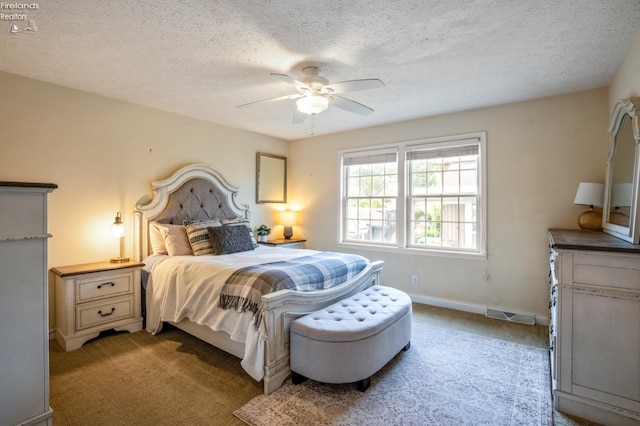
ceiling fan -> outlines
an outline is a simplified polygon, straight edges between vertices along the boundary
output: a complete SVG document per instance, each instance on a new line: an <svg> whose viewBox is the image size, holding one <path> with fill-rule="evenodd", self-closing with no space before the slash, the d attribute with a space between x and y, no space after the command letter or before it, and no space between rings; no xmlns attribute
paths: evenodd
<svg viewBox="0 0 640 426"><path fill-rule="evenodd" d="M285 83L295 87L297 93L257 101L237 106L241 108L266 103L288 100L295 100L297 108L293 118L293 123L299 123L304 121L308 115L313 116L326 110L330 104L347 111L363 115L367 115L373 112L372 108L350 99L341 96L342 93L366 90L384 87L384 83L379 79L361 79L344 81L330 84L328 79L319 75L319 68L315 66L310 66L303 69L304 76L298 79L285 74L273 73L270 74Z"/></svg>

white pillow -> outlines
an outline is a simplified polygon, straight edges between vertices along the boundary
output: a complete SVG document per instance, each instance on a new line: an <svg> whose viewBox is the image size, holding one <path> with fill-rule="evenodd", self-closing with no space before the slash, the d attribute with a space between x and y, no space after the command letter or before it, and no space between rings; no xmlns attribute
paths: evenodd
<svg viewBox="0 0 640 426"><path fill-rule="evenodd" d="M165 247L169 256L184 255L194 255L190 245L185 227L181 225L167 224L163 224L157 223L156 225L162 234Z"/></svg>
<svg viewBox="0 0 640 426"><path fill-rule="evenodd" d="M164 237L161 230L158 226L159 224L156 222L150 222L149 227L149 236L152 252L155 255L167 255L167 250L164 241Z"/></svg>

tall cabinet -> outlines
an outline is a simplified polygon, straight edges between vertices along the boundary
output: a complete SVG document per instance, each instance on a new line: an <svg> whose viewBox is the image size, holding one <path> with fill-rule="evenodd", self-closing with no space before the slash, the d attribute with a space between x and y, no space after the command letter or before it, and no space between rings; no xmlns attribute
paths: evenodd
<svg viewBox="0 0 640 426"><path fill-rule="evenodd" d="M0 425L26 424L31 425L52 425L52 411L49 405L48 300L47 273L47 240L50 236L47 232L47 195L58 186L51 184L44 184L9 182L0 182L0 376Z"/></svg>
<svg viewBox="0 0 640 426"><path fill-rule="evenodd" d="M554 407L560 411L603 424L638 425L640 421L640 246L631 244L602 232L552 229L549 233L551 273L551 294L550 354Z"/></svg>

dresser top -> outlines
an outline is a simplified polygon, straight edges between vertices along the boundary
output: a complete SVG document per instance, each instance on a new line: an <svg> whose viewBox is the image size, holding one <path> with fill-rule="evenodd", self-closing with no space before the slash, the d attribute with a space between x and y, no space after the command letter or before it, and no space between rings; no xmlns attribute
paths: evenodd
<svg viewBox="0 0 640 426"><path fill-rule="evenodd" d="M600 231L577 230L559 229L549 229L548 233L550 246L559 249L567 249L597 251L612 252L620 252L640 254L640 245L635 245Z"/></svg>
<svg viewBox="0 0 640 426"><path fill-rule="evenodd" d="M42 183L24 182L20 182L0 181L0 187L12 187L35 188L41 188L56 189L58 186L52 183Z"/></svg>

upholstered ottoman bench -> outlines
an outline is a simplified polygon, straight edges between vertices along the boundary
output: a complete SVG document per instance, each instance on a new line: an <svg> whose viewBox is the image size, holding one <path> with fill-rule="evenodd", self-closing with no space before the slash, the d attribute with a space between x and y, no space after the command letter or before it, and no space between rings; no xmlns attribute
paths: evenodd
<svg viewBox="0 0 640 426"><path fill-rule="evenodd" d="M412 308L409 296L400 290L382 286L373 286L348 298L293 321L290 328L290 366L293 384L299 384L308 378L325 383L348 383L357 382L357 390L364 391L369 387L371 376L379 370L397 354L402 350L408 350L410 345Z"/></svg>

